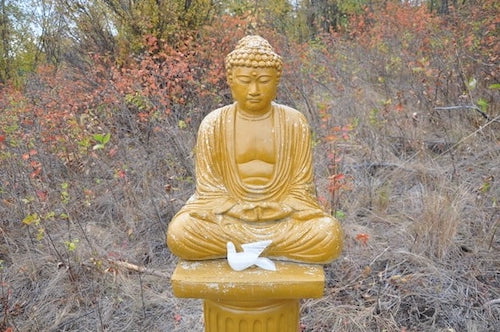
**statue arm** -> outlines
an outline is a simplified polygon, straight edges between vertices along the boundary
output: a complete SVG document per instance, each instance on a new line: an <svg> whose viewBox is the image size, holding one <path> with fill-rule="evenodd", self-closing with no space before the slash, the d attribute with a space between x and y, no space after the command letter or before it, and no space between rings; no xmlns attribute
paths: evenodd
<svg viewBox="0 0 500 332"><path fill-rule="evenodd" d="M299 113L295 120L294 132L290 135L292 143L290 149L290 153L293 157L293 172L291 177L290 188L282 203L296 211L296 217L299 218L302 214L309 215L312 213L316 215L324 214L318 203L315 193L315 188L313 180L312 147L312 142L311 131L306 119L303 115Z"/></svg>
<svg viewBox="0 0 500 332"><path fill-rule="evenodd" d="M220 125L222 109L219 109L208 115L201 124L198 133L195 154L196 191L192 201L193 208L204 210L208 209L215 214L219 214L225 212L235 205L236 201L232 198L228 192L223 175L221 161L226 159L222 154L223 146L221 146L221 141L222 129Z"/></svg>

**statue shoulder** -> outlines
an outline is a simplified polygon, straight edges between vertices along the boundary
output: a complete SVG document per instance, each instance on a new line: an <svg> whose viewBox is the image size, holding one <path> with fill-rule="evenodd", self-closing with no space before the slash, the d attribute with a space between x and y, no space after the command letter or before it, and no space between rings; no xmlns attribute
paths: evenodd
<svg viewBox="0 0 500 332"><path fill-rule="evenodd" d="M275 107L279 108L283 113L288 121L304 125L309 126L308 120L306 118L303 113L289 106L284 105L280 104L275 104Z"/></svg>
<svg viewBox="0 0 500 332"><path fill-rule="evenodd" d="M214 110L207 114L200 124L199 130L205 130L214 127L219 120L227 114L228 110L234 105L227 105L220 108Z"/></svg>

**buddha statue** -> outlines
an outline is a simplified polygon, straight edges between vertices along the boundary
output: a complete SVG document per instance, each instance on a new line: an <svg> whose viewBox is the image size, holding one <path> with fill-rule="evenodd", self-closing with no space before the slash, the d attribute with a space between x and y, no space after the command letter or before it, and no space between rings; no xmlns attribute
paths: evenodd
<svg viewBox="0 0 500 332"><path fill-rule="evenodd" d="M185 260L202 260L226 257L226 242L233 242L240 250L243 243L267 240L273 241L261 255L275 259L309 263L329 263L341 253L343 235L339 222L320 208L315 195L312 164L311 130L305 117L297 110L274 102L282 70L282 60L267 41L259 36L247 36L240 40L235 49L225 59L227 81L232 93L234 103L213 111L204 118L199 128L195 150L196 191L169 223L167 234L167 243L172 253Z"/></svg>

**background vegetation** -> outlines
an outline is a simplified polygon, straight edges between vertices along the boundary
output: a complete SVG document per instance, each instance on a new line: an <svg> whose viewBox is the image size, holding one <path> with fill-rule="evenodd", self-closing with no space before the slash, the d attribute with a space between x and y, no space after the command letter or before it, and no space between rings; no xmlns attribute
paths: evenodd
<svg viewBox="0 0 500 332"><path fill-rule="evenodd" d="M169 220L194 190L192 150L199 122L209 111L232 101L224 77L223 59L241 36L257 32L272 42L286 63L278 100L300 110L309 118L314 134L316 181L320 200L342 223L346 233L345 250L341 258L326 267L327 283L323 299L302 301L302 331L494 331L500 324L499 199L499 23L499 2L494 0L473 1L279 0L242 1L174 0L0 0L0 331L202 331L201 302L172 296L168 278L176 262L164 244L164 234Z"/></svg>

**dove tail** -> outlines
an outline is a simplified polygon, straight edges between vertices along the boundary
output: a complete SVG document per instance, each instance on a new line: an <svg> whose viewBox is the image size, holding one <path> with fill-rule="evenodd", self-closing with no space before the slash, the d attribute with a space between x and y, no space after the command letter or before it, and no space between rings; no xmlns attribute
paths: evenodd
<svg viewBox="0 0 500 332"><path fill-rule="evenodd" d="M267 270L276 271L276 268L275 263L268 258L263 257L259 257L254 264L261 268Z"/></svg>

